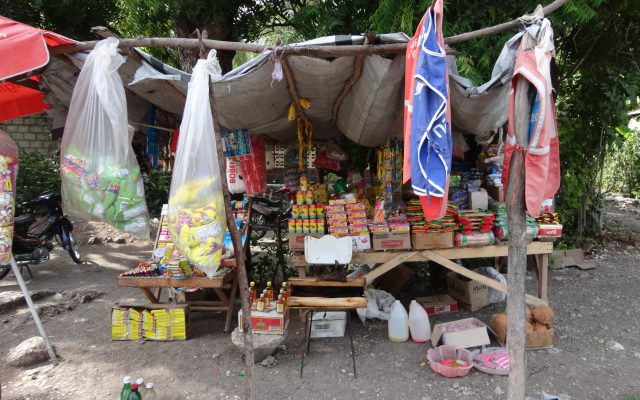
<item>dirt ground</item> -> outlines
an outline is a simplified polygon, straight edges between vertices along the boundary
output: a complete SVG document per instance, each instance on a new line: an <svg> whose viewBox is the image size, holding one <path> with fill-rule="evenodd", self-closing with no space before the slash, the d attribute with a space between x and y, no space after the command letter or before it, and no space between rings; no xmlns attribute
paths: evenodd
<svg viewBox="0 0 640 400"><path fill-rule="evenodd" d="M185 342L115 342L110 340L110 306L116 302L144 302L144 297L136 289L116 287L115 281L118 274L149 256L151 246L149 242L128 240L126 244L103 244L81 247L86 264L74 265L67 254L56 250L50 262L33 268L34 277L27 282L31 291L48 290L60 293L37 301L45 329L61 358L57 366L46 363L23 369L6 366L5 356L10 348L37 332L24 305L0 312L0 355L2 399L118 399L122 376L142 377L155 383L161 399L234 399L243 397L243 365L240 353L233 345L228 334L223 333L224 314L195 314L192 323L192 337ZM557 341L554 349L527 352L527 394L537 400L543 392L573 399L624 399L640 394L640 285L639 248L626 240L622 242L611 241L594 248L594 259L601 265L596 270L582 271L573 268L551 271L549 281L550 302L556 312ZM269 368L255 365L255 399L416 399L420 400L463 399L506 399L507 379L473 371L465 378L447 379L433 373L426 363L427 344L388 342L386 322L370 322L364 327L354 315L352 324L357 356L357 379L352 374L348 338L315 340L306 362L304 378L299 377L302 337L300 321L294 317L284 350L278 350L276 364ZM631 229L627 237L640 239L640 208L638 203L617 198L610 201L605 215L608 223L614 224L618 233ZM505 304L497 304L472 314L467 312L431 319L432 323L474 315L487 323L491 314L503 310ZM0 292L19 291L13 276L0 281ZM95 226L80 227L83 242L95 230ZM530 292L535 290L535 277L530 273L526 281ZM619 342L625 350L612 351L610 341Z"/></svg>

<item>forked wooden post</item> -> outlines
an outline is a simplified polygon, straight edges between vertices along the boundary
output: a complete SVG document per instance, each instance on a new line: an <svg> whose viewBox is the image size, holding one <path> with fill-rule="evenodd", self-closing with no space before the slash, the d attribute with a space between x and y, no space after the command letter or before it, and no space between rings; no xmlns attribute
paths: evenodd
<svg viewBox="0 0 640 400"><path fill-rule="evenodd" d="M245 255L243 249L241 235L237 228L235 220L230 204L231 199L226 176L226 162L222 149L221 128L219 122L212 86L210 84L210 99L217 151L217 154L224 197L226 220L235 251L237 272L240 292L242 314L243 316L243 340L244 344L243 349L246 375L245 380L245 400L251 400L253 391L253 381L252 383L254 360L254 348L250 320L249 288L245 262Z"/></svg>
<svg viewBox="0 0 640 400"><path fill-rule="evenodd" d="M511 369L508 382L508 400L524 400L526 387L526 364L525 349L526 329L525 306L525 281L527 262L527 233L525 225L525 209L524 205L525 153L517 149L513 153L510 164L506 197L509 236L508 247L508 268L507 315L508 321L507 340ZM516 90L514 108L514 126L517 145L521 146L526 149L528 145L528 134L531 116L531 104L528 92L530 88L528 81L523 77L519 77L516 83ZM520 48L529 49L535 45L535 39L525 31Z"/></svg>

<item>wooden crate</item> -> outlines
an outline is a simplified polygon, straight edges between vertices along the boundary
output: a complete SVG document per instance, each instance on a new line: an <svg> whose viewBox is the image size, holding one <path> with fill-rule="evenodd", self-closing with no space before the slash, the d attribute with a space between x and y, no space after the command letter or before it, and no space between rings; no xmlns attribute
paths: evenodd
<svg viewBox="0 0 640 400"><path fill-rule="evenodd" d="M367 302L365 295L364 296L366 280L363 278L347 278L346 282L321 280L320 278L311 277L307 278L290 278L288 282L289 289L291 293L287 301L288 306L293 308L298 307L322 307L339 309L340 308L348 309L361 308L366 308Z"/></svg>

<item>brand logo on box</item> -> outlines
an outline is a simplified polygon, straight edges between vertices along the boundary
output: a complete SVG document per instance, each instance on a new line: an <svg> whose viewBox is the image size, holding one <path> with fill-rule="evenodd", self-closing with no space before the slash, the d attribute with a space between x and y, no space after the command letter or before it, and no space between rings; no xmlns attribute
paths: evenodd
<svg viewBox="0 0 640 400"><path fill-rule="evenodd" d="M398 248L403 247L403 242L402 240L394 239L391 239L387 240L382 240L381 243L382 246L388 248Z"/></svg>

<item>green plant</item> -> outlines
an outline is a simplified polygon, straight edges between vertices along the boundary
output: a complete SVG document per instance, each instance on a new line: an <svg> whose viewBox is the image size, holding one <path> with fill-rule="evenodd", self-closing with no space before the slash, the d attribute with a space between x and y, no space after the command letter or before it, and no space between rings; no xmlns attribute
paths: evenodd
<svg viewBox="0 0 640 400"><path fill-rule="evenodd" d="M289 266L288 260L292 254L289 250L287 242L281 241L277 241L275 245L262 245L255 240L252 244L256 245L261 248L261 252L253 252L250 274L250 280L263 285L268 281L275 282L285 282L289 277L297 275L297 271L293 268Z"/></svg>
<svg viewBox="0 0 640 400"><path fill-rule="evenodd" d="M162 206L168 202L172 174L169 172L151 169L148 173L143 174L143 178L146 200L149 213L151 217L159 217L162 209Z"/></svg>
<svg viewBox="0 0 640 400"><path fill-rule="evenodd" d="M630 129L626 127L621 127L616 129L618 134L614 142L608 146L605 160L604 178L605 189L636 197L640 197L640 131Z"/></svg>
<svg viewBox="0 0 640 400"><path fill-rule="evenodd" d="M38 196L43 192L47 190L61 191L61 186L60 173L58 156L45 155L37 152L21 152L19 159L19 165L16 183L17 200L16 203L16 215L19 215L35 211L22 204Z"/></svg>

